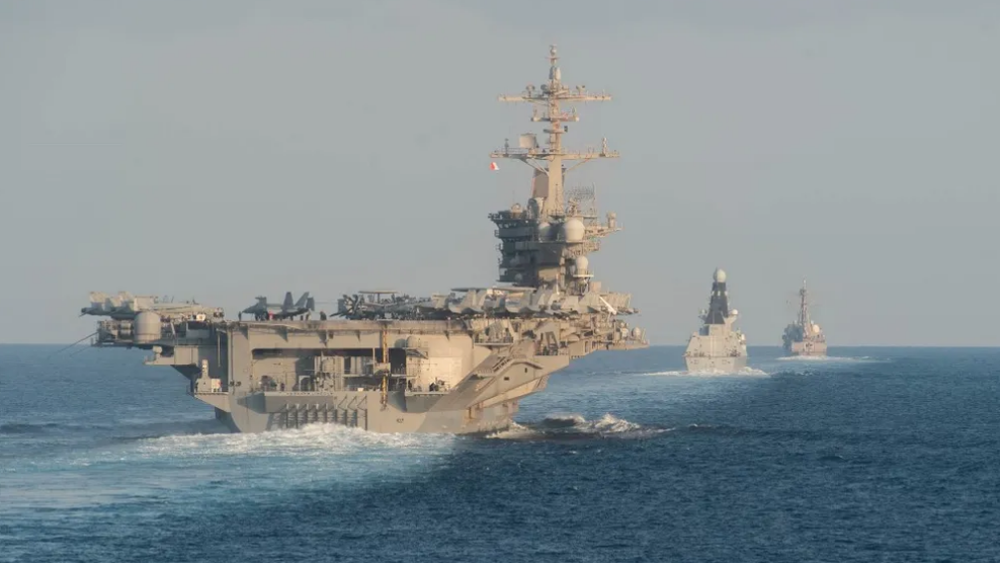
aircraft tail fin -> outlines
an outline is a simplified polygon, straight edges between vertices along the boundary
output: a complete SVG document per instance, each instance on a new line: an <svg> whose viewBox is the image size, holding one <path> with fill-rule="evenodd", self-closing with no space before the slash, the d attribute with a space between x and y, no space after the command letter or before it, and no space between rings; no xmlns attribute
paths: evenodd
<svg viewBox="0 0 1000 564"><path fill-rule="evenodd" d="M300 309L306 307L309 300L309 292L305 292L294 305L295 308ZM291 304L287 307L291 309ZM290 296L288 299L290 300ZM291 296L291 294L288 295Z"/></svg>
<svg viewBox="0 0 1000 564"><path fill-rule="evenodd" d="M292 292L286 292L283 304L283 309L288 310L292 309L294 306Z"/></svg>

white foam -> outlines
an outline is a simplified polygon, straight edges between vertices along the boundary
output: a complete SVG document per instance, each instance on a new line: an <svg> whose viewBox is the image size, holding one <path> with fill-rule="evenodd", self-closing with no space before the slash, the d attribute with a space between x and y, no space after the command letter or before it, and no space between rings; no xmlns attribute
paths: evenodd
<svg viewBox="0 0 1000 564"><path fill-rule="evenodd" d="M745 367L735 372L731 371L713 370L693 371L679 370L644 373L645 376L697 376L701 377L734 376L752 376L759 377L770 376L770 374L762 370L750 367Z"/></svg>
<svg viewBox="0 0 1000 564"><path fill-rule="evenodd" d="M487 439L518 439L535 437L541 435L537 431L529 427L513 422L509 428L501 431L497 431L486 436Z"/></svg>
<svg viewBox="0 0 1000 564"><path fill-rule="evenodd" d="M269 459L275 462L329 468L347 465L365 465L390 460L399 462L424 456L449 453L455 439L454 435L408 434L393 434L372 432L330 424L313 424L302 428L261 433L168 436L143 441L128 457L143 460L168 459L172 460L241 459Z"/></svg>
<svg viewBox="0 0 1000 564"><path fill-rule="evenodd" d="M584 421L584 425L595 432L601 434L621 434L639 430L643 428L641 425L619 418L607 413L596 421L588 422Z"/></svg>
<svg viewBox="0 0 1000 564"><path fill-rule="evenodd" d="M241 491L266 490L317 482L327 486L399 479L407 480L447 459L456 439L454 435L377 433L330 424L314 424L298 429L249 434L220 433L175 435L112 443L50 459L43 465L2 476L3 488L23 492L10 505L74 507L161 495L165 492L209 498L213 495L229 495L234 487Z"/></svg>
<svg viewBox="0 0 1000 564"><path fill-rule="evenodd" d="M830 363L835 362L872 362L875 360L867 356L863 357L847 357L825 356L788 356L786 357L779 357L774 360L785 362L826 362Z"/></svg>
<svg viewBox="0 0 1000 564"><path fill-rule="evenodd" d="M607 413L598 419L594 420L588 420L580 414L559 414L546 417L541 423L531 424L514 424L506 430L497 432L486 437L492 439L538 439L564 437L572 437L576 438L590 436L598 437L618 436L627 437L661 433L667 430L661 429L646 427Z"/></svg>

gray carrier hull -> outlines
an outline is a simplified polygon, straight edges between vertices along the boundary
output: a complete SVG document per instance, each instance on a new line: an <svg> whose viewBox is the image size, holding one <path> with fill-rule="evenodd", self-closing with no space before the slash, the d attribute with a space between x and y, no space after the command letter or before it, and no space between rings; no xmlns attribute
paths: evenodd
<svg viewBox="0 0 1000 564"><path fill-rule="evenodd" d="M364 321L219 322L205 328L202 335L189 330L182 341L159 340L146 364L174 367L190 379L189 394L215 408L216 416L236 432L257 432L301 427L313 423L337 424L375 432L476 434L508 429L523 397L544 390L550 374L567 366L572 359L600 349L643 347L645 343L619 339L607 342L577 341L558 347L544 346L558 341L559 324L543 319L487 319ZM507 332L500 338L500 329L510 330L516 326L548 341L542 343Z"/></svg>
<svg viewBox="0 0 1000 564"><path fill-rule="evenodd" d="M311 424L333 424L380 432L403 433L425 432L434 433L471 434L492 432L509 428L518 409L518 400L512 400L488 407L469 409L458 408L448 395L406 397L403 392L390 392L384 405L381 392L314 393L310 392L287 393L275 392L261 392L238 399L225 393L207 395L196 393L194 397L216 405L216 417L235 432L257 432L299 428ZM545 382L536 380L533 391L540 391Z"/></svg>
<svg viewBox="0 0 1000 564"><path fill-rule="evenodd" d="M535 344L529 340L494 348L477 344L478 328L461 321L398 321L389 323L356 321L278 322L251 322L216 324L211 329L212 335L184 350L175 348L170 355L160 353L147 360L148 364L171 365L190 375L190 395L216 408L216 416L236 432L254 432L301 427L313 423L330 423L379 432L402 433L422 432L463 434L487 432L509 428L521 397L543 390L551 373L568 365L570 354L535 355ZM390 361L380 373L371 373L378 364L368 357L372 350ZM192 358L200 358L200 371L188 371ZM217 367L221 378L213 378L212 369Z"/></svg>

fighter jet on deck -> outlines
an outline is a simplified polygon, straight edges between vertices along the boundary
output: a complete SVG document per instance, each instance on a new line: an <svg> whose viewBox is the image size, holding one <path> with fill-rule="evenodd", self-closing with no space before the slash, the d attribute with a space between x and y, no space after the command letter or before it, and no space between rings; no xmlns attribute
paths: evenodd
<svg viewBox="0 0 1000 564"><path fill-rule="evenodd" d="M266 297L262 296L257 297L257 303L243 310L240 315L245 314L253 315L257 321L270 320L287 319L302 315L308 316L310 312L315 310L315 300L309 296L309 292L305 292L297 301L293 303L293 296L291 292L286 292L284 302L280 304L268 303Z"/></svg>

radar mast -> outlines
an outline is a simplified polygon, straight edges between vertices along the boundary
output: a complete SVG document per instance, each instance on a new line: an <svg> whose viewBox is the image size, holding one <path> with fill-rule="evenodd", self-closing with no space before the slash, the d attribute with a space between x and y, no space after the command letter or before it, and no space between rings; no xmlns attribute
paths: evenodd
<svg viewBox="0 0 1000 564"><path fill-rule="evenodd" d="M531 198L541 201L541 213L545 215L560 216L565 214L565 208L563 178L565 173L579 165L598 158L618 158L620 153L608 149L606 137L602 141L601 150L567 151L562 144L562 136L569 130L565 123L579 121L579 116L575 108L567 112L561 105L578 102L599 102L612 100L610 94L590 94L584 85L570 87L562 83L556 46L551 44L549 55L550 68L548 81L538 88L529 83L521 95L501 95L498 101L514 103L526 102L534 105L531 122L547 122L550 126L542 131L548 134L547 146L539 148L535 135L530 133L521 135L519 147L513 149L507 141L503 150L492 152L490 157L520 160L536 170ZM564 161L580 161L566 169Z"/></svg>
<svg viewBox="0 0 1000 564"><path fill-rule="evenodd" d="M808 309L808 295L806 287L806 282L804 279L799 293L800 297L799 320L799 324L805 333L811 333L811 322Z"/></svg>
<svg viewBox="0 0 1000 564"><path fill-rule="evenodd" d="M564 186L564 176L569 170L595 159L619 157L619 152L609 150L605 138L600 149L572 151L563 148L562 137L568 130L566 123L580 121L576 109L566 110L571 103L611 101L611 96L605 93L591 94L584 85L570 87L562 82L556 47L551 45L548 58L550 64L548 80L538 88L529 83L521 95L499 96L500 102L531 103L534 107L530 121L547 123L544 133L548 134L547 145L540 146L534 133L522 133L517 147L512 147L508 139L502 149L491 153L491 157L519 160L533 168L532 193L526 209L515 203L510 209L490 214L490 218L497 226L496 237L500 239L500 282L579 295L600 290L600 283L594 282L587 255L600 249L600 239L620 229L615 213L608 213L603 224L598 217L595 187L575 187L567 191ZM577 161L567 168L565 163Z"/></svg>

